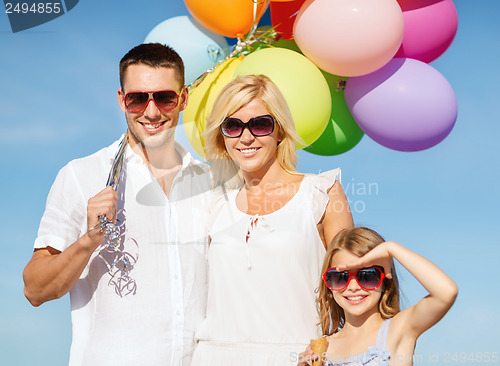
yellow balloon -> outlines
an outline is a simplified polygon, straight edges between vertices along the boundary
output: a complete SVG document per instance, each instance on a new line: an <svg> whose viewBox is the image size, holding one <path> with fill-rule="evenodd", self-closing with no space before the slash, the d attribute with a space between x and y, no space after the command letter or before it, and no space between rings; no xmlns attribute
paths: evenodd
<svg viewBox="0 0 500 366"><path fill-rule="evenodd" d="M192 122L183 122L184 131L187 138L191 146L196 152L200 157L205 158L204 150L200 135L200 134L197 129L195 122L194 121Z"/></svg>
<svg viewBox="0 0 500 366"><path fill-rule="evenodd" d="M242 60L239 58L231 58L218 65L213 72L210 72L200 84L190 91L189 96L188 105L183 113L184 126L186 135L191 145L200 156L204 157L204 153L199 154L204 148L204 140L202 134L206 128L206 118L210 115L213 105L215 99L224 86L232 80L235 71Z"/></svg>
<svg viewBox="0 0 500 366"><path fill-rule="evenodd" d="M296 130L303 143L298 145L300 149L311 144L322 135L329 121L332 105L329 87L321 71L309 60L304 56L293 50L277 48L267 48L256 51L245 57L236 71L235 75L263 74L269 77L278 87L286 100L295 123Z"/></svg>

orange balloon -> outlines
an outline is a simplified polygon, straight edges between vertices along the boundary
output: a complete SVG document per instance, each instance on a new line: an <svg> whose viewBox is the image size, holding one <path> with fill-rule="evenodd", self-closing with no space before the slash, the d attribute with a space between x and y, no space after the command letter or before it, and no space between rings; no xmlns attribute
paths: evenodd
<svg viewBox="0 0 500 366"><path fill-rule="evenodd" d="M206 28L216 33L233 38L237 37L242 38L260 18L267 8L268 0L184 0L186 6L192 16L202 25ZM255 19L254 16L254 4L257 4L257 9Z"/></svg>

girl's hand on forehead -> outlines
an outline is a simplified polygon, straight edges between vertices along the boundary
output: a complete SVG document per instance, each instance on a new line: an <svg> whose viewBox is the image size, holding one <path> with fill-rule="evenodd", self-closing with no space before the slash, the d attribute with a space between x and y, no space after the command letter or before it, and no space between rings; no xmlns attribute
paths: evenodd
<svg viewBox="0 0 500 366"><path fill-rule="evenodd" d="M390 279L392 278L391 269L391 262L392 256L390 250L391 242L385 242L378 245L373 249L363 256L358 259L348 263L337 265L337 271L348 271L374 266L376 265L384 267L384 272L387 278Z"/></svg>

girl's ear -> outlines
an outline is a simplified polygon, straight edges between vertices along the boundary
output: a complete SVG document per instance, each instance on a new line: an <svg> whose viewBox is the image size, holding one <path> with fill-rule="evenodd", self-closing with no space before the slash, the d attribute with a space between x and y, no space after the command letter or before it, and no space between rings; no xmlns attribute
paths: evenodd
<svg viewBox="0 0 500 366"><path fill-rule="evenodd" d="M389 278L385 277L382 282L382 292L385 292L389 290L392 285L392 278Z"/></svg>

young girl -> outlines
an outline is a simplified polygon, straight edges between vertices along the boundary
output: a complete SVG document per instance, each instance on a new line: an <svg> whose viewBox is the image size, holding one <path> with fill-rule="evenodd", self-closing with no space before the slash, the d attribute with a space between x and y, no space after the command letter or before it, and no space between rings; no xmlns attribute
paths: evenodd
<svg viewBox="0 0 500 366"><path fill-rule="evenodd" d="M320 322L323 332L327 335L328 347L323 355L323 366L340 365L411 365L417 338L441 319L454 303L458 290L457 285L440 269L428 260L395 242L385 241L378 233L366 228L358 227L340 231L333 240L326 253L322 270L323 277L319 287L318 301L320 310ZM430 293L416 304L400 312L398 282L393 261L393 257L408 270L425 288ZM298 366L307 366L317 358L309 348L300 354Z"/></svg>

